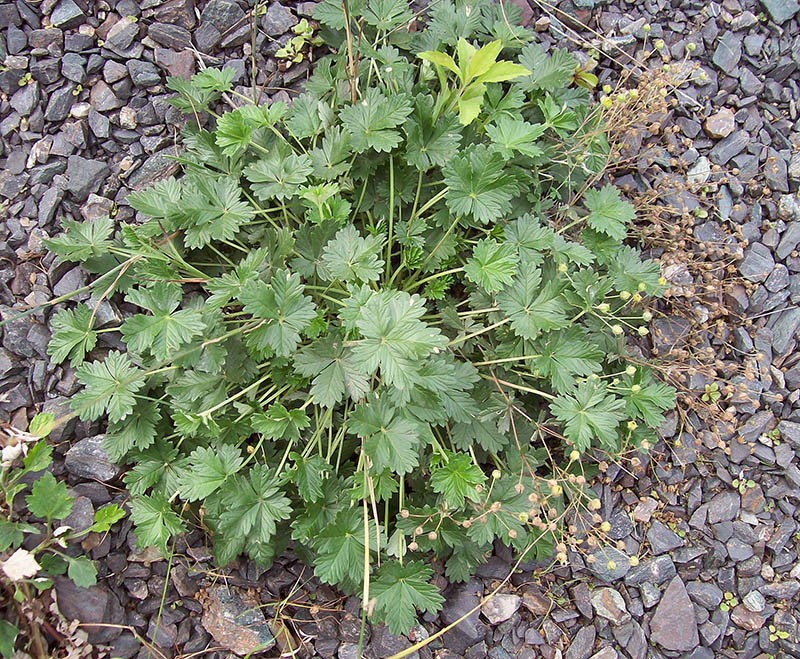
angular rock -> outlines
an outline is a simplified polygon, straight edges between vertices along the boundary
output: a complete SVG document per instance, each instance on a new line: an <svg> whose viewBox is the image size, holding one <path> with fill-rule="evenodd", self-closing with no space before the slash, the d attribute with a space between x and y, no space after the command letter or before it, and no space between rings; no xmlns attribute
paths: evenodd
<svg viewBox="0 0 800 659"><path fill-rule="evenodd" d="M738 604L731 612L731 619L735 625L748 631L757 631L761 629L766 621L762 611L762 613L752 611L743 604Z"/></svg>
<svg viewBox="0 0 800 659"><path fill-rule="evenodd" d="M708 135L716 139L724 138L732 133L736 125L733 111L728 108L723 109L708 117L704 123L704 127Z"/></svg>
<svg viewBox="0 0 800 659"><path fill-rule="evenodd" d="M161 75L158 69L153 63L136 60L132 60L127 63L127 66L131 79L136 87L141 88L151 87L161 83Z"/></svg>
<svg viewBox="0 0 800 659"><path fill-rule="evenodd" d="M272 2L264 15L261 19L261 26L267 35L273 37L279 36L289 31L298 22L291 12L277 2Z"/></svg>
<svg viewBox="0 0 800 659"><path fill-rule="evenodd" d="M260 601L242 589L231 586L217 585L207 591L208 596L203 605L202 624L220 646L240 656L263 652L275 646L275 640L262 611Z"/></svg>
<svg viewBox="0 0 800 659"><path fill-rule="evenodd" d="M89 160L76 155L69 157L66 173L67 179L67 190L73 194L78 200L82 201L86 199L91 192L95 192L100 186L105 177L109 171L108 165L104 162L97 160Z"/></svg>
<svg viewBox="0 0 800 659"><path fill-rule="evenodd" d="M712 163L722 165L726 164L734 157L743 151L751 140L750 136L748 132L744 130L740 130L732 133L714 146L709 153L709 157Z"/></svg>
<svg viewBox="0 0 800 659"><path fill-rule="evenodd" d="M72 446L65 455L65 466L68 472L78 477L103 482L113 481L119 474L120 470L110 459L104 448L105 435L99 435L94 437L83 439Z"/></svg>
<svg viewBox="0 0 800 659"><path fill-rule="evenodd" d="M617 625L621 625L631 619L630 613L627 610L625 602L621 595L615 590L611 588L600 588L595 591L591 598L591 602L598 616L606 619Z"/></svg>
<svg viewBox="0 0 800 659"><path fill-rule="evenodd" d="M478 580L473 579L465 583L453 585L447 592L445 602L439 616L446 625L452 624L478 605L483 592L483 586ZM444 634L445 647L458 654L463 656L468 648L474 644L484 636L486 629L479 619L480 610L478 609L459 624Z"/></svg>
<svg viewBox="0 0 800 659"><path fill-rule="evenodd" d="M484 602L481 607L481 611L490 624L497 625L511 618L519 608L522 600L519 595L503 593L498 593Z"/></svg>
<svg viewBox="0 0 800 659"><path fill-rule="evenodd" d="M54 579L59 612L70 620L77 620L83 623L82 629L88 632L90 643L108 644L120 635L124 629L112 625L121 625L125 621L124 610L115 594L102 585L98 585L87 588L78 587L68 578L59 576ZM100 624L113 626L99 626Z"/></svg>
<svg viewBox="0 0 800 659"><path fill-rule="evenodd" d="M90 102L93 108L99 112L106 112L121 107L123 104L117 97L112 89L102 79L94 84L90 93Z"/></svg>
<svg viewBox="0 0 800 659"><path fill-rule="evenodd" d="M800 325L800 309L790 309L785 311L781 312L773 327L773 338L772 345L773 349L777 355L782 355L786 353Z"/></svg>
<svg viewBox="0 0 800 659"><path fill-rule="evenodd" d="M673 560L667 555L662 555L642 561L640 564L630 569L625 579L626 585L635 586L647 582L658 584L662 583L674 577L676 573L676 569Z"/></svg>
<svg viewBox="0 0 800 659"><path fill-rule="evenodd" d="M656 519L646 533L646 537L650 545L654 555L664 554L684 545L683 540L673 531L661 522Z"/></svg>
<svg viewBox="0 0 800 659"><path fill-rule="evenodd" d="M49 121L54 122L59 122L64 120L69 115L69 111L74 101L75 97L73 94L74 86L69 84L51 93L44 113L44 118Z"/></svg>
<svg viewBox="0 0 800 659"><path fill-rule="evenodd" d="M754 243L747 248L743 259L739 262L738 267L739 271L743 277L753 282L761 282L765 281L772 271L775 265L775 261L769 248L760 243Z"/></svg>
<svg viewBox="0 0 800 659"><path fill-rule="evenodd" d="M140 25L133 17L124 17L116 22L108 33L105 42L104 47L120 55L124 55L125 51L129 48L139 33Z"/></svg>
<svg viewBox="0 0 800 659"><path fill-rule="evenodd" d="M726 31L720 39L712 58L713 63L724 73L730 75L737 67L741 58L742 52L742 45L740 37L731 31Z"/></svg>
<svg viewBox="0 0 800 659"><path fill-rule="evenodd" d="M11 106L20 116L27 117L33 112L37 105L39 100L39 86L38 82L33 82L26 85L13 94L9 102Z"/></svg>
<svg viewBox="0 0 800 659"><path fill-rule="evenodd" d="M78 5L72 0L60 0L50 15L50 24L58 28L67 29L79 26L85 20L85 15Z"/></svg>
<svg viewBox="0 0 800 659"><path fill-rule="evenodd" d="M191 38L191 34L186 28L176 25L161 23L153 23L148 29L148 34L153 41L168 48L176 50L182 50L186 48L191 48L192 43Z"/></svg>
<svg viewBox="0 0 800 659"><path fill-rule="evenodd" d="M574 637L569 647L564 654L564 659L588 659L591 655L594 647L596 636L596 631L594 626L585 626L580 629Z"/></svg>
<svg viewBox="0 0 800 659"><path fill-rule="evenodd" d="M651 621L651 640L667 650L679 652L687 652L695 648L699 643L699 638L694 608L690 600L681 578L676 575L672 580L664 593Z"/></svg>
<svg viewBox="0 0 800 659"><path fill-rule="evenodd" d="M222 33L234 29L245 17L245 13L236 3L231 0L210 0L203 9L201 16L201 23L210 23Z"/></svg>
<svg viewBox="0 0 800 659"><path fill-rule="evenodd" d="M800 9L800 1L796 0L761 0L761 3L767 11L774 22L779 25L783 24L794 16Z"/></svg>

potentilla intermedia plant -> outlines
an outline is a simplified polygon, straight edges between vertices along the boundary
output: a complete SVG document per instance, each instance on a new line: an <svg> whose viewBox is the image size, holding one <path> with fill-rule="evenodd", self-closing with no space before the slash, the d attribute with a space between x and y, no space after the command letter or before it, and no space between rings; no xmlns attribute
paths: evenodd
<svg viewBox="0 0 800 659"><path fill-rule="evenodd" d="M597 183L607 162L602 107L589 102L592 79L565 50L545 53L532 32L517 25L520 11L511 4L436 2L421 21L402 0L324 1L316 12L332 54L317 62L304 94L287 104L254 105L232 89L233 71L207 69L189 81L173 79L174 104L207 127L190 122L183 135L182 174L127 196L140 221L117 226L109 219L65 224L66 232L48 243L53 251L95 273L98 294L118 296L138 311L117 327L99 328L91 305L59 311L52 319L51 358L74 365L83 388L71 404L83 420L108 419L106 448L114 459L131 466L125 475L138 542L167 550L173 538L192 524L210 532L217 561L224 566L243 554L266 566L290 544L322 581L365 596L372 619L384 620L395 634L408 632L420 612L438 611L443 599L431 580L437 564L451 581L466 580L491 551L495 540L542 557L563 554L581 520L599 525L587 451L613 458L650 441L675 395L645 367L628 361L627 335L646 334L647 303L662 288L658 265L624 242L635 211L612 185ZM107 349L98 337L116 330L127 349Z"/></svg>

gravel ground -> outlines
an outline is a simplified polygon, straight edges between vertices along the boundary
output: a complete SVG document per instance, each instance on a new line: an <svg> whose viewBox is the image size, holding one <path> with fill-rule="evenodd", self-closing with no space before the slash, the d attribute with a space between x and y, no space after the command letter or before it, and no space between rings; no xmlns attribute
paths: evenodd
<svg viewBox="0 0 800 659"><path fill-rule="evenodd" d="M616 180L634 196L652 196L674 230L648 228L672 286L671 305L653 321L653 342L642 350L681 364L686 414L672 414L662 439L638 465L610 465L596 484L603 518L611 521L610 544L591 559L586 552L570 553L567 567L523 564L507 588L466 621L411 657L684 658L799 656L800 524L800 251L800 130L800 2L793 0L597 2L582 0L524 8L542 43L578 49L586 41L631 67L660 38L665 44L650 61L681 61L688 51L704 72L682 87L677 104L646 127L630 131L631 164ZM0 201L0 317L14 316L13 306L41 303L79 290L88 280L82 268L54 264L41 241L59 232L61 218L134 217L125 194L169 173L181 116L167 104L166 75L190 76L202 64L234 66L242 93L252 92L251 24L246 4L228 0L109 0L0 3ZM157 555L137 552L129 521L105 538L90 536L70 551L88 551L100 570L101 582L87 593L60 579L56 589L62 613L85 623L111 623L120 627L86 627L91 643L111 646L113 657L231 657L278 637L269 657L295 647L297 656L355 658L359 631L359 605L314 582L310 570L288 555L266 572L247 562L223 573L213 568L203 536L194 531L178 541L172 568ZM40 409L60 414L77 387L72 368L50 366L46 354L50 309L3 327L0 351L0 417L21 428ZM103 456L99 424L75 422L56 430L57 475L65 475L77 499L71 526L88 525L95 507L123 498L118 469ZM427 617L408 639L393 637L382 625L368 629L366 657L387 657L461 617L510 572L514 557L501 547L467 584L442 584L447 600L441 615ZM309 69L306 61L287 70L272 57L300 17L311 17L314 3L272 3L260 18L255 44L256 84L284 97L300 86ZM620 67L605 58L596 74L613 86L619 78ZM106 325L120 316L114 303L103 302L97 318ZM698 401L715 381L724 396L716 405Z"/></svg>

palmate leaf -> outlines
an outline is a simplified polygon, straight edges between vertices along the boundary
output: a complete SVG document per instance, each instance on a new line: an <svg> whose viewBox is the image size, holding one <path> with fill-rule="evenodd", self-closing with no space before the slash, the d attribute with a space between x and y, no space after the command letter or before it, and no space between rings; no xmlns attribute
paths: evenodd
<svg viewBox="0 0 800 659"><path fill-rule="evenodd" d="M488 292L496 292L511 283L517 268L518 259L513 246L507 243L499 243L489 238L479 240L473 251L472 257L468 259L463 269L469 279Z"/></svg>
<svg viewBox="0 0 800 659"><path fill-rule="evenodd" d="M330 465L319 455L313 455L306 458L295 452L290 452L289 456L295 464L291 471L291 480L296 484L300 497L307 502L313 502L323 496L323 482L326 475L330 470Z"/></svg>
<svg viewBox="0 0 800 659"><path fill-rule="evenodd" d="M370 588L372 594L375 598L374 614L385 621L391 633L396 635L407 634L416 622L416 610L429 613L436 613L445 601L437 587L429 583L434 571L427 565L418 561L411 561L404 565L397 561L387 561L380 567Z"/></svg>
<svg viewBox="0 0 800 659"><path fill-rule="evenodd" d="M362 100L352 105L345 106L340 113L342 124L349 131L353 150L358 154L371 149L380 152L387 152L399 145L402 138L397 128L401 126L413 109L407 94L398 93L387 96L375 87L368 89Z"/></svg>
<svg viewBox="0 0 800 659"><path fill-rule="evenodd" d="M575 387L577 377L586 377L601 370L604 353L598 346L590 343L585 339L583 330L579 327L571 327L560 333L550 332L533 344L533 349L540 355L530 361L530 368L541 377L549 377L553 387L558 393L567 393Z"/></svg>
<svg viewBox="0 0 800 659"><path fill-rule="evenodd" d="M366 282L377 280L383 271L384 260L379 257L383 242L380 237L370 234L366 237L362 237L356 227L351 224L338 231L333 239L329 241L322 251L320 271L325 279L330 281L339 280L343 282L357 281Z"/></svg>
<svg viewBox="0 0 800 659"><path fill-rule="evenodd" d="M234 446L223 444L213 448L198 447L189 455L189 467L184 473L179 485L182 498L188 501L196 501L205 498L223 486L228 479L240 470L244 462L240 450Z"/></svg>
<svg viewBox="0 0 800 659"><path fill-rule="evenodd" d="M204 247L214 240L231 240L240 229L241 224L254 217L254 209L246 202L241 200L241 190L237 180L232 177L203 175L188 175L184 180L184 193L181 200L184 215L181 219L181 225L185 230L184 243L191 248Z"/></svg>
<svg viewBox="0 0 800 659"><path fill-rule="evenodd" d="M624 392L625 408L627 415L632 418L642 418L650 428L658 428L664 421L663 412L675 407L675 390L667 384L655 380L650 369L642 368L637 371L635 376L623 376L621 386Z"/></svg>
<svg viewBox="0 0 800 659"><path fill-rule="evenodd" d="M443 170L444 178L449 188L445 198L449 209L458 216L470 216L483 225L500 219L507 205L516 194L518 189L515 179L504 171L505 159L498 153L493 153L481 145L470 147L465 156L456 156Z"/></svg>
<svg viewBox="0 0 800 659"><path fill-rule="evenodd" d="M356 584L360 583L363 576L364 544L364 536L363 521L358 507L339 512L334 523L326 527L313 538L313 544L318 556L314 564L314 573L323 583L336 584L346 580Z"/></svg>
<svg viewBox="0 0 800 659"><path fill-rule="evenodd" d="M618 447L618 425L625 417L625 402L608 393L605 384L588 381L580 384L572 395L560 395L550 405L551 413L564 424L564 433L578 450L585 451L590 447L593 438L597 439L604 448L615 451Z"/></svg>
<svg viewBox="0 0 800 659"><path fill-rule="evenodd" d="M337 126L328 130L322 140L321 146L312 149L309 153L313 166L314 176L327 181L334 181L348 172L351 166L349 160L351 154L349 134Z"/></svg>
<svg viewBox="0 0 800 659"><path fill-rule="evenodd" d="M442 495L449 508L458 508L464 505L466 499L473 500L478 500L480 496L475 487L481 485L486 481L485 475L479 467L473 463L471 456L463 453L449 453L437 460L437 464L433 465L431 471L431 485L434 490Z"/></svg>
<svg viewBox="0 0 800 659"><path fill-rule="evenodd" d="M578 63L574 56L564 49L555 49L551 55L546 54L540 44L532 43L524 47L518 61L532 73L519 81L523 88L534 91L538 90L549 91L554 91L560 88L566 87Z"/></svg>
<svg viewBox="0 0 800 659"><path fill-rule="evenodd" d="M81 222L65 219L62 223L66 232L44 242L46 247L58 255L70 261L81 262L94 258L107 256L111 243L110 239L113 232L113 222L107 217L101 217L91 221Z"/></svg>
<svg viewBox="0 0 800 659"><path fill-rule="evenodd" d="M584 196L584 203L589 212L585 220L591 228L607 235L619 241L624 240L627 234L628 225L635 219L635 211L633 205L621 199L619 191L615 186L608 184L599 190L588 189Z"/></svg>
<svg viewBox="0 0 800 659"><path fill-rule="evenodd" d="M617 290L637 291L641 283L645 284L645 291L653 295L664 288L658 283L661 276L659 263L649 259L643 261L637 250L623 244L618 249L614 258L609 264L609 272Z"/></svg>
<svg viewBox="0 0 800 659"><path fill-rule="evenodd" d="M300 332L304 330L316 315L315 306L311 298L303 295L304 287L298 275L285 270L277 270L269 285L261 281L249 281L243 286L238 298L243 305L245 311L257 319L263 319L265 323L247 334L247 342L260 350L270 348L280 356L288 356L294 352L300 340Z"/></svg>
<svg viewBox="0 0 800 659"><path fill-rule="evenodd" d="M535 157L543 154L542 148L536 145L536 140L545 132L545 126L541 124L531 124L523 120L503 117L494 124L488 125L486 130L493 143L494 147L503 157L508 159L513 157L515 152L526 156Z"/></svg>
<svg viewBox="0 0 800 659"><path fill-rule="evenodd" d="M168 220L180 213L180 206L183 187L181 182L176 181L173 176L153 183L153 184L141 190L131 192L126 198L126 202L133 208L149 217L164 220Z"/></svg>
<svg viewBox="0 0 800 659"><path fill-rule="evenodd" d="M363 15L364 19L366 23L373 26L382 31L389 31L407 22L412 17L407 0L370 0L367 4L367 8Z"/></svg>
<svg viewBox="0 0 800 659"><path fill-rule="evenodd" d="M369 396L365 402L359 404L350 416L348 430L363 439L365 452L371 458L375 471L379 473L386 469L398 474L410 473L418 464L417 447L420 441L420 427L418 423L405 417L391 402L387 394Z"/></svg>
<svg viewBox="0 0 800 659"><path fill-rule="evenodd" d="M92 312L85 304L79 303L74 310L64 309L56 313L50 320L50 327L52 334L47 350L54 363L58 364L69 358L71 367L77 367L84 359L86 353L92 350L96 344L97 335L93 328L94 324Z"/></svg>
<svg viewBox="0 0 800 659"><path fill-rule="evenodd" d="M313 95L307 93L301 95L293 101L286 124L286 128L293 137L300 139L313 137L321 133L326 125L323 121L323 117L326 110L325 104Z"/></svg>
<svg viewBox="0 0 800 659"><path fill-rule="evenodd" d="M142 371L132 365L128 357L117 351L111 351L105 360L81 364L76 371L77 380L85 387L82 391L74 395L71 402L71 408L76 411L82 420L97 420L105 411L111 423L122 421L133 411L135 403L135 394L143 385L141 378Z"/></svg>
<svg viewBox="0 0 800 659"><path fill-rule="evenodd" d="M425 300L417 295L410 295L403 291L381 291L370 296L360 309L356 325L363 338L355 343L352 349L356 365L366 374L372 374L379 366L385 383L402 389L413 385L418 366L416 361L447 344L447 339L438 328L428 325L419 319L425 312Z"/></svg>
<svg viewBox="0 0 800 659"><path fill-rule="evenodd" d="M420 171L427 171L434 165L443 167L457 154L461 140L461 127L455 116L448 114L435 119L433 111L434 101L430 95L419 94L414 100L414 111L405 124L404 129L407 137L405 155L406 162Z"/></svg>
<svg viewBox="0 0 800 659"><path fill-rule="evenodd" d="M156 424L160 421L161 417L158 405L155 401L141 400L136 401L134 412L123 421L109 424L104 443L104 447L109 456L113 461L118 462L130 451L134 448L143 450L154 444L156 433Z"/></svg>
<svg viewBox="0 0 800 659"><path fill-rule="evenodd" d="M67 517L72 511L74 500L68 493L66 484L56 480L52 473L47 472L40 478L33 483L31 493L25 497L28 509L34 516L48 520L61 520Z"/></svg>
<svg viewBox="0 0 800 659"><path fill-rule="evenodd" d="M343 7L340 0L324 0L314 6L314 18L320 22L336 30L342 30L345 26L345 19ZM355 16L362 16L366 7L366 0L351 0L349 3L349 10L351 18Z"/></svg>
<svg viewBox="0 0 800 659"><path fill-rule="evenodd" d="M511 318L511 327L517 335L527 339L534 339L542 332L567 327L569 323L566 315L569 308L562 297L559 284L553 280L543 285L540 269L533 267L526 267L518 274L512 285L505 288L497 297L497 303L501 310Z"/></svg>
<svg viewBox="0 0 800 659"><path fill-rule="evenodd" d="M289 518L292 510L289 501L279 489L270 470L264 465L257 465L251 468L248 476L238 475L223 489L221 512L215 535L214 550L218 561L224 565L233 560L245 547L248 540L254 540L259 543L268 544L277 530L277 523Z"/></svg>
<svg viewBox="0 0 800 659"><path fill-rule="evenodd" d="M182 300L182 291L179 284L170 282L157 282L150 288L140 288L132 290L126 297L126 301L149 311L153 315L137 314L125 321L121 327L121 332L129 349L141 353L150 352L156 360L165 361L192 338L203 332L205 326L200 309L185 309L177 310Z"/></svg>
<svg viewBox="0 0 800 659"><path fill-rule="evenodd" d="M288 409L280 403L273 403L265 413L254 414L249 421L255 431L263 434L268 438L274 440L278 439L295 440L300 438L301 431L310 425L310 418L301 409Z"/></svg>
<svg viewBox="0 0 800 659"><path fill-rule="evenodd" d="M142 495L134 497L130 502L131 516L135 526L135 533L137 540L137 545L141 550L151 545L159 548L164 556L168 555L167 542L173 537L185 531L186 527L180 517L173 511L167 498L158 494L153 494L152 496Z"/></svg>
<svg viewBox="0 0 800 659"><path fill-rule="evenodd" d="M304 184L313 170L310 158L306 155L287 154L281 149L276 148L267 156L246 167L244 171L245 176L251 184L254 193L261 200L277 199L282 200L290 199L298 194L299 187Z"/></svg>
<svg viewBox="0 0 800 659"><path fill-rule="evenodd" d="M368 379L358 367L351 349L344 346L342 338L333 334L316 341L294 355L294 369L305 377L313 377L310 394L315 402L325 407L330 407L341 401L343 396L348 396L354 401L361 399L370 388Z"/></svg>

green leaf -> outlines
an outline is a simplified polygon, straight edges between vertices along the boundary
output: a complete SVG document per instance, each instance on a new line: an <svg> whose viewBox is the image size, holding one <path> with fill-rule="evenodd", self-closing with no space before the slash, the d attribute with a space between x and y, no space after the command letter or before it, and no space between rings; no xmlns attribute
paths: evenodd
<svg viewBox="0 0 800 659"><path fill-rule="evenodd" d="M418 53L417 57L426 61L428 61L440 66L443 66L451 71L461 78L462 74L461 71L451 56L445 53L434 51L425 51Z"/></svg>
<svg viewBox="0 0 800 659"><path fill-rule="evenodd" d="M599 190L589 189L584 195L584 203L589 212L585 220L591 228L607 235L619 241L624 240L627 234L628 226L635 218L635 211L633 205L621 199L619 191L615 186L608 184Z"/></svg>
<svg viewBox="0 0 800 659"><path fill-rule="evenodd" d="M345 19L343 7L341 0L324 0L314 6L314 18L320 22L336 30L342 30L345 26ZM353 0L348 2L350 16L352 21L354 17L362 16L366 6L366 0Z"/></svg>
<svg viewBox="0 0 800 659"><path fill-rule="evenodd" d="M618 425L624 418L624 402L608 393L605 385L589 381L580 384L573 395L560 395L549 405L553 415L564 424L565 435L579 451L585 451L590 447L593 437L597 439L603 447L609 450L618 450Z"/></svg>
<svg viewBox="0 0 800 659"><path fill-rule="evenodd" d="M431 96L420 94L415 99L414 113L408 119L404 127L407 136L405 158L408 164L415 167L420 171L427 171L434 165L443 167L458 153L461 137L459 122L453 114L447 114L438 118L434 116L434 101Z"/></svg>
<svg viewBox="0 0 800 659"><path fill-rule="evenodd" d="M654 294L664 288L658 283L661 276L659 264L652 260L642 260L637 250L623 244L616 250L615 257L609 264L609 273L613 279L615 287L618 291L626 290L630 292L639 290L639 285L643 283L647 293Z"/></svg>
<svg viewBox="0 0 800 659"><path fill-rule="evenodd" d="M289 117L286 123L286 127L291 135L298 139L314 137L322 132L324 127L323 118L326 107L322 101L310 94L306 93L295 99L289 111Z"/></svg>
<svg viewBox="0 0 800 659"><path fill-rule="evenodd" d="M508 204L517 192L517 184L513 177L504 171L505 161L499 153L492 153L482 146L475 146L470 148L464 156L457 156L443 169L444 179L449 188L446 197L447 207L458 216L470 216L480 223L485 224L498 220L506 209Z"/></svg>
<svg viewBox="0 0 800 659"><path fill-rule="evenodd" d="M503 47L502 41L497 40L492 42L485 44L470 57L466 69L466 79L468 80L482 75L488 72L496 62L497 59Z"/></svg>
<svg viewBox="0 0 800 659"><path fill-rule="evenodd" d="M181 346L187 343L195 336L201 334L206 327L199 309L185 309L177 310L182 300L182 291L180 285L170 282L156 282L152 287L133 289L126 297L126 301L150 311L153 315L137 314L125 321L121 327L121 333L130 350L141 353L150 352L157 361L165 361L175 354Z"/></svg>
<svg viewBox="0 0 800 659"><path fill-rule="evenodd" d="M39 441L31 448L23 459L23 465L26 472L36 473L45 469L52 463L52 447L44 441Z"/></svg>
<svg viewBox="0 0 800 659"><path fill-rule="evenodd" d="M233 157L246 150L251 141L253 127L247 120L241 110L237 109L226 113L218 119L215 134L215 141L225 155Z"/></svg>
<svg viewBox="0 0 800 659"><path fill-rule="evenodd" d="M464 271L468 278L488 292L494 292L500 290L506 285L511 283L517 268L517 256L513 247L507 243L501 243L489 238L482 238L474 248L472 257L468 259L464 267Z"/></svg>
<svg viewBox="0 0 800 659"><path fill-rule="evenodd" d="M325 476L330 470L330 466L320 455L312 455L306 458L295 452L290 452L289 456L295 463L291 473L291 480L296 484L300 497L307 502L313 502L323 496L323 483Z"/></svg>
<svg viewBox="0 0 800 659"><path fill-rule="evenodd" d="M412 17L407 0L369 0L367 4L367 8L363 15L365 22L381 31L390 31L400 26L409 21Z"/></svg>
<svg viewBox="0 0 800 659"><path fill-rule="evenodd" d="M97 571L92 561L88 558L84 556L75 558L67 556L68 568L67 575L79 588L88 588L97 584Z"/></svg>
<svg viewBox="0 0 800 659"><path fill-rule="evenodd" d="M56 313L50 320L50 327L52 335L47 350L52 359L53 363L58 364L69 358L71 367L76 367L84 360L86 353L92 350L96 343L97 335L93 328L94 324L92 311L84 304L80 303L73 309L63 309Z"/></svg>
<svg viewBox="0 0 800 659"><path fill-rule="evenodd" d="M157 402L139 399L135 404L134 413L128 415L124 421L109 424L104 443L104 447L111 459L116 462L120 462L128 452L134 448L144 450L154 443L156 435L156 426L162 417Z"/></svg>
<svg viewBox="0 0 800 659"><path fill-rule="evenodd" d="M420 440L420 428L417 423L404 417L400 411L391 404L388 395L366 397L366 401L358 405L349 418L348 430L364 440L364 450L371 459L376 472L380 472L387 468L401 475L411 472L418 464L417 446Z"/></svg>
<svg viewBox="0 0 800 659"><path fill-rule="evenodd" d="M239 475L224 489L222 496L222 509L215 538L215 554L222 565L227 564L241 552L248 541L254 540L260 543L268 544L276 532L278 522L289 518L291 511L290 502L278 488L268 468L262 464L252 467L247 477Z"/></svg>
<svg viewBox="0 0 800 659"><path fill-rule="evenodd" d="M486 88L482 83L474 82L467 87L458 97L457 104L459 111L459 122L464 126L468 125L477 118L480 113Z"/></svg>
<svg viewBox="0 0 800 659"><path fill-rule="evenodd" d="M214 448L197 448L189 456L189 466L180 482L181 497L188 501L196 501L204 499L224 485L226 481L240 470L244 463L240 450L234 446L223 444Z"/></svg>
<svg viewBox="0 0 800 659"><path fill-rule="evenodd" d="M109 504L95 511L94 521L89 530L98 533L104 533L108 531L114 523L124 518L126 513L116 504Z"/></svg>
<svg viewBox="0 0 800 659"><path fill-rule="evenodd" d="M180 207L182 191L182 184L171 177L153 183L153 184L141 190L131 192L126 198L126 202L136 210L151 218L166 220L175 216L180 212Z"/></svg>
<svg viewBox="0 0 800 659"><path fill-rule="evenodd" d="M432 488L443 496L448 508L461 508L467 499L474 501L479 499L480 495L476 490L476 486L482 485L486 479L484 474L480 468L474 464L470 456L463 453L451 453L447 452L444 457L437 460L436 464L432 466L430 480Z"/></svg>
<svg viewBox="0 0 800 659"><path fill-rule="evenodd" d="M92 221L80 222L64 219L62 223L66 232L44 242L46 247L58 255L70 261L81 262L94 258L106 256L111 245L110 238L113 232L113 222L107 217L102 217Z"/></svg>
<svg viewBox="0 0 800 659"><path fill-rule="evenodd" d="M201 248L216 240L231 240L240 229L241 224L251 219L254 215L254 209L246 202L241 200L241 189L236 179L228 176L199 176L187 176L184 180L184 193L181 201L184 219L181 227L185 229L184 243L191 248Z"/></svg>
<svg viewBox="0 0 800 659"><path fill-rule="evenodd" d="M518 274L512 285L504 289L497 297L498 306L511 320L511 327L517 335L527 339L534 339L542 332L567 327L569 323L566 314L569 308L562 297L559 284L553 280L542 286L541 272L536 267L526 267Z"/></svg>
<svg viewBox="0 0 800 659"><path fill-rule="evenodd" d="M350 224L338 231L334 238L330 240L322 252L320 270L324 278L330 281L339 280L345 282L355 281L368 282L378 280L384 268L384 260L378 257L382 248L383 242L379 236L368 234L366 238L361 236L355 226Z"/></svg>
<svg viewBox="0 0 800 659"><path fill-rule="evenodd" d="M311 159L307 155L285 154L279 149L274 149L270 154L245 168L244 172L245 176L252 186L253 191L260 200L268 200L272 199L285 200L290 199L298 194L299 187L304 184L313 170Z"/></svg>
<svg viewBox="0 0 800 659"><path fill-rule="evenodd" d="M310 425L310 419L302 409L288 409L280 403L274 403L269 408L266 413L253 415L250 421L254 430L265 435L269 439L275 440L282 439L292 441L300 438L301 431Z"/></svg>
<svg viewBox="0 0 800 659"><path fill-rule="evenodd" d="M434 571L423 562L411 561L404 565L397 561L387 561L380 567L370 588L371 595L375 597L375 615L385 620L390 632L395 635L407 634L416 622L416 610L433 614L439 611L445 601L437 587L430 583Z"/></svg>
<svg viewBox="0 0 800 659"><path fill-rule="evenodd" d="M289 356L295 351L300 339L300 334L316 316L315 306L311 298L303 295L304 287L298 275L285 270L277 270L268 285L261 281L249 281L243 286L238 298L244 306L244 310L255 318L265 320L265 324L251 331L247 337L248 343L260 350L270 348L280 356Z"/></svg>
<svg viewBox="0 0 800 659"><path fill-rule="evenodd" d="M590 343L584 337L584 332L578 327L571 327L560 333L550 332L533 345L539 356L531 360L531 369L540 376L549 377L554 389L560 393L567 393L575 387L577 377L586 377L601 370L604 353L598 346Z"/></svg>
<svg viewBox="0 0 800 659"><path fill-rule="evenodd" d="M351 166L349 159L351 154L349 133L343 131L338 125L326 131L320 147L312 149L309 153L313 165L314 175L326 181L334 181L347 174Z"/></svg>
<svg viewBox="0 0 800 659"><path fill-rule="evenodd" d="M67 487L64 483L56 480L52 473L47 472L33 484L31 493L25 497L28 509L34 516L45 519L49 522L53 520L61 520L67 517L72 510L74 501L72 497L68 494Z"/></svg>
<svg viewBox="0 0 800 659"><path fill-rule="evenodd" d="M402 139L397 127L401 126L413 108L406 94L401 93L395 94L388 97L376 88L368 88L362 100L352 105L345 106L340 113L342 124L349 131L353 150L358 154L371 149L380 152L387 152L398 146Z"/></svg>
<svg viewBox="0 0 800 659"><path fill-rule="evenodd" d="M368 379L358 368L352 350L345 346L341 338L332 335L316 341L296 354L294 358L294 369L305 377L313 377L310 394L315 402L325 407L330 407L341 401L342 397L346 395L356 402L370 389Z"/></svg>
<svg viewBox="0 0 800 659"><path fill-rule="evenodd" d="M530 71L524 66L508 61L500 61L495 63L484 73L478 77L478 81L482 83L499 83L515 79L530 74Z"/></svg>
<svg viewBox="0 0 800 659"><path fill-rule="evenodd" d="M10 622L6 620L0 620L0 654L2 654L3 659L11 659L15 654L14 646L19 633L18 628Z"/></svg>
<svg viewBox="0 0 800 659"><path fill-rule="evenodd" d="M353 583L360 583L363 575L364 545L364 533L362 515L357 507L341 511L336 518L336 523L329 525L316 535L313 541L318 556L314 564L314 573L324 583L337 584L348 578Z"/></svg>
<svg viewBox="0 0 800 659"><path fill-rule="evenodd" d="M425 300L417 295L411 295L402 291L381 291L372 295L361 307L356 326L364 338L356 342L352 349L356 365L366 374L372 374L379 366L385 384L403 389L412 386L418 369L416 362L432 352L442 348L447 344L447 339L438 328L428 325L419 319L425 312Z"/></svg>
<svg viewBox="0 0 800 659"><path fill-rule="evenodd" d="M157 547L165 557L168 553L167 546L169 539L187 530L182 520L171 508L169 501L163 495L153 494L152 496L142 495L133 497L130 503L131 518L134 523L137 545L141 549L151 546Z"/></svg>
<svg viewBox="0 0 800 659"><path fill-rule="evenodd" d="M524 88L533 91L540 90L552 92L567 86L572 75L578 65L577 60L566 49L555 49L551 55L547 55L540 44L532 43L525 46L520 55L520 63L532 74L520 82Z"/></svg>
<svg viewBox="0 0 800 659"><path fill-rule="evenodd" d="M3 552L10 548L16 548L20 546L24 540L23 532L19 524L6 519L0 518L0 552Z"/></svg>
<svg viewBox="0 0 800 659"><path fill-rule="evenodd" d="M642 418L650 428L658 428L664 421L663 412L675 407L676 395L675 390L667 384L655 380L648 368L640 368L634 376L623 376L622 386L624 394L626 413L630 418Z"/></svg>
<svg viewBox="0 0 800 659"><path fill-rule="evenodd" d="M488 125L486 129L497 150L503 157L508 159L512 158L515 152L532 157L537 157L543 154L542 149L536 145L536 141L544 132L545 126L541 124L531 124L519 119L511 119L502 116L496 124Z"/></svg>

